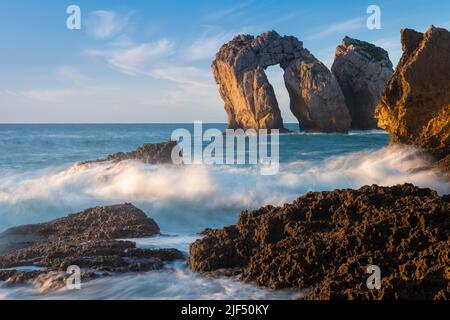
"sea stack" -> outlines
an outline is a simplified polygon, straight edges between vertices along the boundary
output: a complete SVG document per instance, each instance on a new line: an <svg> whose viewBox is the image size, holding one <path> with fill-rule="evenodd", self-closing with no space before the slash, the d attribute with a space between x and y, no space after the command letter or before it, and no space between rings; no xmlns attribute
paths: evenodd
<svg viewBox="0 0 450 320"><path fill-rule="evenodd" d="M329 132L347 132L350 126L350 116L346 107L343 95L336 80L330 71L306 49L297 38L290 36L281 36L274 31L264 33L255 38L249 35L239 35L220 49L212 65L212 70L227 112L229 129L275 129L284 130L283 122L277 100L272 86L269 82L264 70L268 67L274 65L279 65L285 72L284 78L291 99L290 108L299 121L301 130Z"/></svg>
<svg viewBox="0 0 450 320"><path fill-rule="evenodd" d="M424 34L410 29L401 29L401 36L403 55L391 80L388 82L376 111L379 126L389 132L392 142L413 145L425 149L440 161L439 165L448 173L450 169L450 161L449 157L450 149L450 32L445 29L431 26Z"/></svg>
<svg viewBox="0 0 450 320"><path fill-rule="evenodd" d="M393 72L393 66L389 58L388 52L381 48L367 42L345 37L336 50L334 63L331 69L341 88L352 119L351 128L363 130L377 128L377 121L374 115L375 109L380 101L382 92L386 84L392 76Z"/></svg>

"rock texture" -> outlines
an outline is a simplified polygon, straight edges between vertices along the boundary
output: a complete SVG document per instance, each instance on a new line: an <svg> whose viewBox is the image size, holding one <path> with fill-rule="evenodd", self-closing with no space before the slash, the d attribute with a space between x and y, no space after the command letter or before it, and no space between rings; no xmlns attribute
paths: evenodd
<svg viewBox="0 0 450 320"><path fill-rule="evenodd" d="M350 126L350 117L341 91L334 77L328 69L307 50L303 46L302 42L291 36L282 37L272 30L255 38L249 35L239 35L220 49L212 65L212 69L222 98L224 100L230 128L257 129L275 129L284 130L282 118L273 88L269 82L264 70L270 66L279 64L285 71L285 82L291 98L291 110L298 119L302 129L311 131L346 132Z"/></svg>
<svg viewBox="0 0 450 320"><path fill-rule="evenodd" d="M403 50L403 55L391 80L388 82L376 111L379 126L389 132L393 142L417 146L427 150L438 159L443 159L439 165L444 165L449 163L448 157L450 152L450 33L447 29L438 28L431 26L425 34L409 29L401 30L401 38ZM450 172L450 167L446 167L447 172Z"/></svg>
<svg viewBox="0 0 450 320"><path fill-rule="evenodd" d="M204 238L191 245L188 263L194 271L206 273L217 271L222 275L241 273L241 279L263 286L279 289L284 288L311 288L307 299L450 299L450 261L449 257L450 237L448 231L450 227L450 195L440 196L435 192L428 189L421 189L408 184L391 187L366 186L358 190L339 190L328 192L310 193L283 207L268 206L255 211L243 211L236 225L219 230L205 230ZM380 290L369 290L365 284L369 276L366 272L368 265L377 265L381 268L382 280Z"/></svg>
<svg viewBox="0 0 450 320"><path fill-rule="evenodd" d="M126 153L122 152L117 153L110 155L104 159L100 159L92 161L88 161L80 163L81 165L94 163L105 162L109 161L115 163L128 160L136 160L148 164L169 164L173 163L172 158L172 152L175 148L179 148L179 147L176 141L169 141L165 142L152 144L145 144L137 149L131 152Z"/></svg>
<svg viewBox="0 0 450 320"><path fill-rule="evenodd" d="M73 215L46 223L16 227L8 230L0 234L0 270L0 281L8 281L13 283L35 279L39 276L54 272L64 274L68 266L76 265L84 269L85 278L92 278L93 271L110 272L132 272L153 270L163 268L163 261L171 261L183 258L183 254L177 250L173 249L156 250L152 249L139 249L134 242L115 240L123 238L149 237L159 234L160 230L157 224L142 211L130 204L93 208ZM18 268L22 266L34 266L44 269L30 272L4 269Z"/></svg>
<svg viewBox="0 0 450 320"><path fill-rule="evenodd" d="M387 51L370 43L346 37L345 37L336 50L334 63L331 69L341 88L352 119L352 128L361 130L377 128L377 121L375 118L375 109L380 101L382 93L386 84L390 79L393 73L393 66L389 58Z"/></svg>

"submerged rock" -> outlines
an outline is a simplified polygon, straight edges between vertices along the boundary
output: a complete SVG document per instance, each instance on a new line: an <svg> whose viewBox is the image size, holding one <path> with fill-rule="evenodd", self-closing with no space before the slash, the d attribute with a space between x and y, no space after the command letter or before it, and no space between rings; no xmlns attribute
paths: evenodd
<svg viewBox="0 0 450 320"><path fill-rule="evenodd" d="M346 132L350 126L350 117L347 110L342 93L334 77L328 69L307 50L297 38L290 36L281 36L274 31L264 33L255 38L249 35L240 35L221 47L212 65L212 69L222 98L225 103L225 109L228 115L228 126L233 129L241 128L246 129L274 129L285 130L277 100L272 86L269 82L264 70L270 66L279 64L285 71L285 82L291 98L291 110L298 119L302 129L310 131Z"/></svg>
<svg viewBox="0 0 450 320"><path fill-rule="evenodd" d="M450 170L448 158L450 151L450 32L445 29L431 26L425 34L409 29L402 29L401 38L403 50L403 55L391 80L388 82L376 111L379 126L389 132L392 142L413 145L428 150L437 160L444 159L438 165L449 174Z"/></svg>
<svg viewBox="0 0 450 320"><path fill-rule="evenodd" d="M104 159L100 159L92 161L87 161L80 163L81 165L94 163L105 162L109 161L115 163L128 160L135 160L140 161L147 164L169 164L173 163L172 158L172 153L176 147L178 149L178 145L176 141L168 141L166 142L150 144L145 144L134 151L125 153L123 152L116 153L108 156Z"/></svg>
<svg viewBox="0 0 450 320"><path fill-rule="evenodd" d="M450 195L440 196L430 189L421 189L408 184L391 187L366 186L358 190L339 190L328 192L309 193L290 204L279 207L268 206L251 212L243 211L236 225L217 230L205 230L203 238L191 245L188 262L192 270L207 274L218 270L225 275L224 269L231 269L230 275L236 275L236 268L241 270L241 279L269 288L310 288L309 299L450 299L449 253L450 239ZM366 272L369 265L378 265L382 270L381 290L369 290L365 284L369 276Z"/></svg>
<svg viewBox="0 0 450 320"><path fill-rule="evenodd" d="M0 234L0 247L2 249L0 261L0 280L12 282L28 281L49 272L65 272L68 266L76 265L84 269L89 275L92 271L109 272L137 272L161 269L164 262L182 259L183 255L180 251L173 249L139 249L134 242L117 240L127 238L149 237L160 234L159 226L142 211L130 204L93 208L73 215L46 223L16 227L8 230ZM5 269L13 269L22 266L37 266L45 269L31 272Z"/></svg>
<svg viewBox="0 0 450 320"><path fill-rule="evenodd" d="M334 63L331 69L341 88L352 119L352 123L351 127L355 129L370 129L377 128L377 121L374 115L375 109L380 101L382 92L386 84L393 74L393 66L389 58L387 51L370 43L346 37L345 37L336 50Z"/></svg>

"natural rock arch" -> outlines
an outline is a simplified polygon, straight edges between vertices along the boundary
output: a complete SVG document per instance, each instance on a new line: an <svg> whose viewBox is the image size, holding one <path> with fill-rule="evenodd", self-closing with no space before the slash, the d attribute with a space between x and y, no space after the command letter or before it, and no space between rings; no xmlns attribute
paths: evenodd
<svg viewBox="0 0 450 320"><path fill-rule="evenodd" d="M220 49L212 65L212 69L228 114L228 123L230 128L257 129L277 129L284 130L282 117L274 91L264 71L267 67L279 64L284 71L285 84L290 96L290 109L299 121L302 130L309 131L334 132L347 132L350 127L351 119L341 90L336 80L330 71L306 49L298 39L292 36L286 36L282 37L274 31L270 31L255 38L249 35L239 35Z"/></svg>

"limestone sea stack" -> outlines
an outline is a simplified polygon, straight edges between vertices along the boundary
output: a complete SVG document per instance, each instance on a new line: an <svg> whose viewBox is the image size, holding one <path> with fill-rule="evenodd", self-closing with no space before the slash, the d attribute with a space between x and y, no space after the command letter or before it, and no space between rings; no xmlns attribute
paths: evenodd
<svg viewBox="0 0 450 320"><path fill-rule="evenodd" d="M403 55L391 80L388 82L376 111L379 126L389 132L392 142L413 145L425 149L441 162L446 172L450 172L450 161L449 157L450 149L450 32L445 29L431 26L424 34L410 29L404 29L400 32L403 51Z"/></svg>
<svg viewBox="0 0 450 320"><path fill-rule="evenodd" d="M194 271L209 274L232 275L249 282L276 289L289 288L309 289L306 299L450 299L449 247L450 243L450 195L441 196L429 189L421 189L409 184L390 187L366 186L358 190L338 190L327 192L312 192L282 207L267 206L258 210L242 212L236 225L217 230L205 230L203 238L191 245L188 263ZM372 291L367 285L367 267L374 265L381 269L381 288Z"/></svg>
<svg viewBox="0 0 450 320"><path fill-rule="evenodd" d="M290 36L281 36L274 31L264 33L255 38L249 35L240 35L221 47L212 65L212 70L216 81L219 86L220 94L225 103L225 109L228 115L228 126L233 129L275 129L284 130L283 122L277 100L272 86L269 82L264 70L269 66L278 65L285 71L284 80L290 96L290 108L299 121L301 129L309 131L342 132L347 132L350 126L350 116L346 107L343 95L336 80L330 71L306 49L297 38Z"/></svg>
<svg viewBox="0 0 450 320"><path fill-rule="evenodd" d="M345 37L336 50L334 63L331 69L341 88L352 119L351 128L363 130L377 128L377 121L375 118L375 109L380 101L382 93L386 84L390 79L393 73L393 67L387 52L383 49L367 42Z"/></svg>

